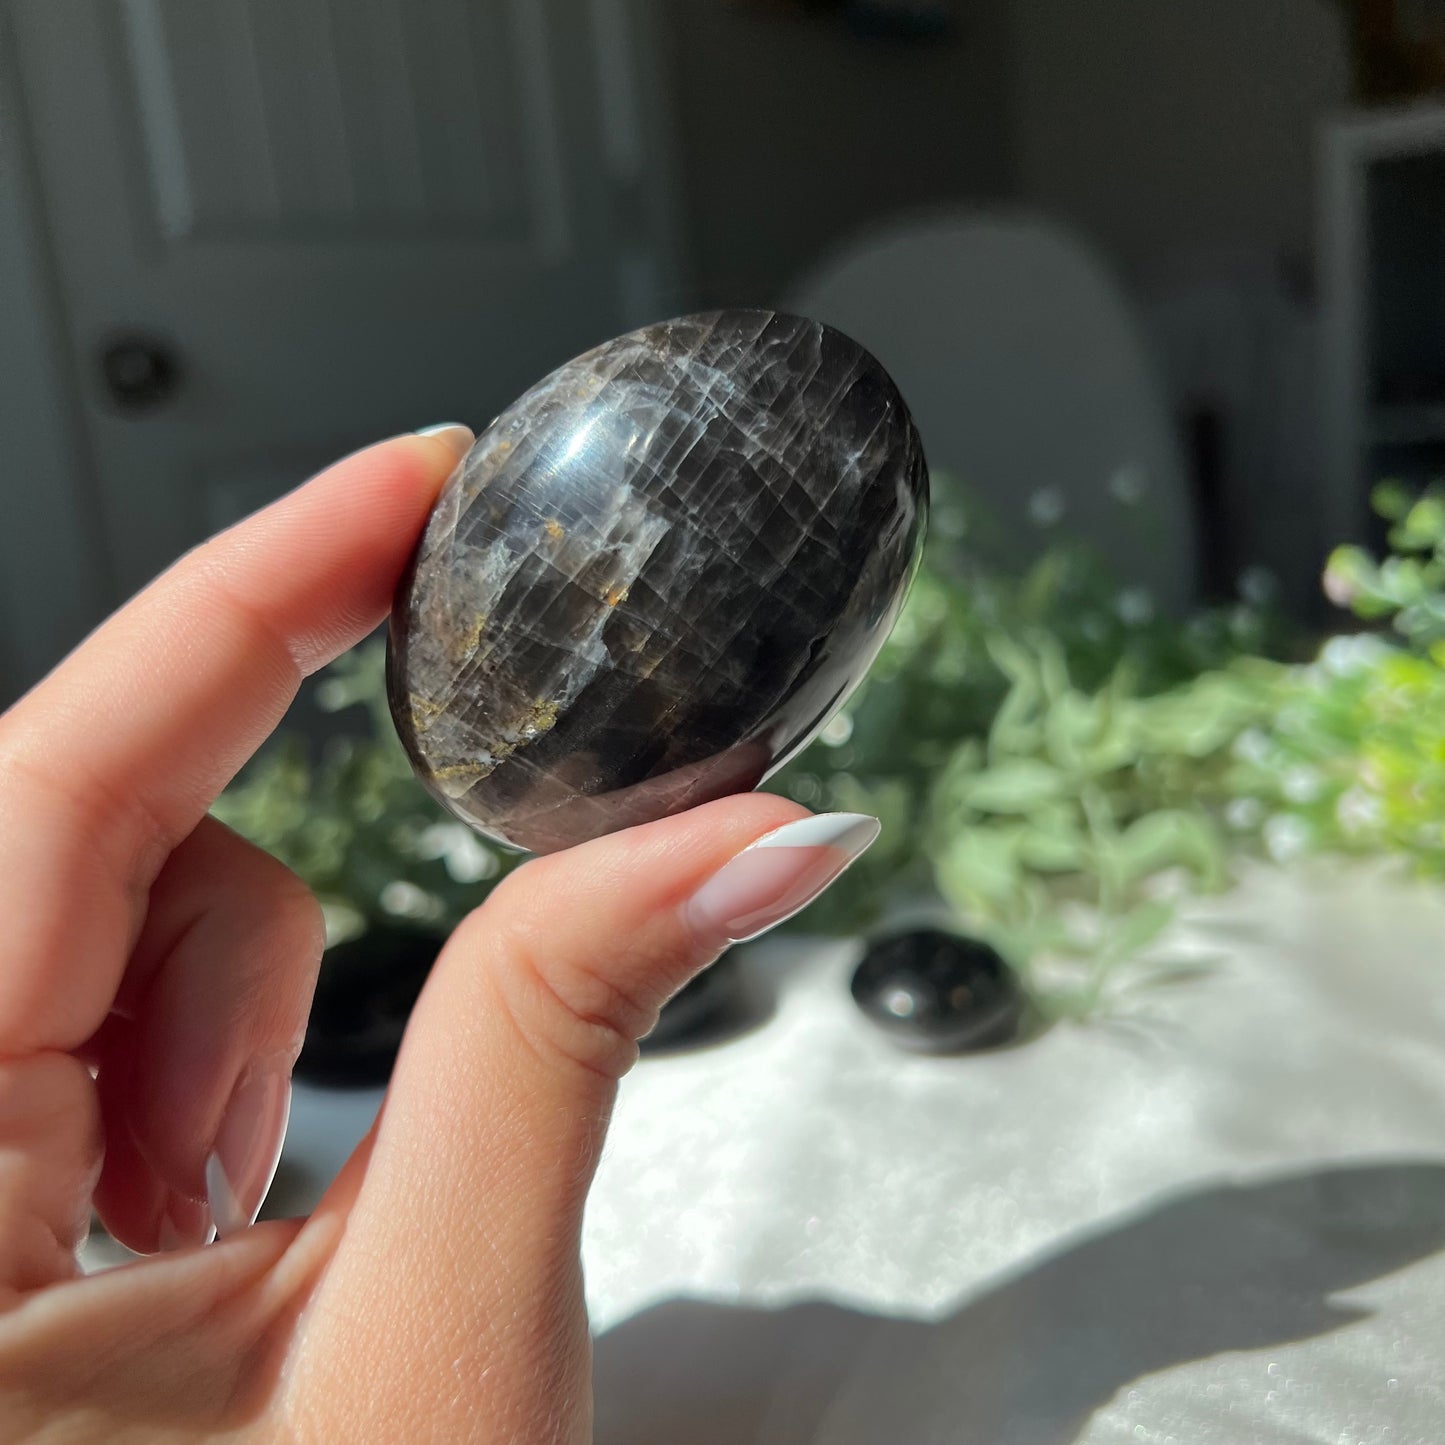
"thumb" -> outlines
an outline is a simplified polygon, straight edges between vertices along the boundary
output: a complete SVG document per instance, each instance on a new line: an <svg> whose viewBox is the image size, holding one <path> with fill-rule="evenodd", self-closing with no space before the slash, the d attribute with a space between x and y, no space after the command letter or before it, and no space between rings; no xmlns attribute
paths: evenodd
<svg viewBox="0 0 1445 1445"><path fill-rule="evenodd" d="M430 1438L586 1439L589 1356L579 1257L581 1214L617 1084L664 1002L730 942L753 936L807 904L877 837L877 820L854 814L811 815L782 798L753 793L533 860L508 877L462 925L444 950L412 1019L368 1160L356 1160L321 1213L346 1211L345 1227L297 1346L310 1359L291 1378L355 1409L365 1429L333 1438L370 1438L381 1419L404 1425L425 1400Z"/></svg>

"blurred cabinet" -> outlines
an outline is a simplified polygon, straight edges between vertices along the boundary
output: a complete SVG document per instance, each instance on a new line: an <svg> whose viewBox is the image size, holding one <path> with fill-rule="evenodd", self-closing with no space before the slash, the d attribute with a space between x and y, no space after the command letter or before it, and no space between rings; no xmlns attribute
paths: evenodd
<svg viewBox="0 0 1445 1445"><path fill-rule="evenodd" d="M1369 536L1368 490L1380 479L1395 478L1417 487L1445 477L1445 107L1424 106L1348 117L1327 127L1323 138L1320 235L1322 297L1325 452L1329 535L1339 539Z"/></svg>
<svg viewBox="0 0 1445 1445"><path fill-rule="evenodd" d="M653 14L648 0L38 0L0 0L0 87L27 184L4 203L30 206L29 235L45 254L31 272L49 285L64 394L50 398L64 429L78 430L76 491L92 527L97 607L113 604L207 532L287 489L324 462L370 439L448 419L483 425L522 388L577 351L657 312L671 285L666 148L653 68ZM9 477L54 460L26 456L13 436L0 443ZM36 302L0 262L6 309Z"/></svg>

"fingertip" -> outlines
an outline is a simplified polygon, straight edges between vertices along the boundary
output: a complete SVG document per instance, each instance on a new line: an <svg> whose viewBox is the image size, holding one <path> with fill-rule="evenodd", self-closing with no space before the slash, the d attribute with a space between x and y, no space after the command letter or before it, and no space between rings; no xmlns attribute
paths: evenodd
<svg viewBox="0 0 1445 1445"><path fill-rule="evenodd" d="M406 511L429 507L471 442L464 446L448 434L458 429L469 438L470 430L457 424L446 424L443 430L400 434L369 444L337 460L283 498L279 506L341 488L354 495L363 496L371 506L393 504Z"/></svg>
<svg viewBox="0 0 1445 1445"><path fill-rule="evenodd" d="M444 447L453 466L464 458L476 440L474 432L465 423L445 422L420 429L415 435L437 443Z"/></svg>

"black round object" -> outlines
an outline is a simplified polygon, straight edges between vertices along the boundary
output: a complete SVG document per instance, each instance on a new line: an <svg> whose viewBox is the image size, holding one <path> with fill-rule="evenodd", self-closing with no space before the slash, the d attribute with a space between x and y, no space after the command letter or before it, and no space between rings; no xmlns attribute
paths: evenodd
<svg viewBox="0 0 1445 1445"><path fill-rule="evenodd" d="M399 736L421 781L447 810L497 840L541 854L755 787L817 734L863 678L897 618L920 550L929 498L923 446L903 399L881 364L853 340L822 324L765 310L728 310L675 319L622 336L574 359L533 387L485 430L441 493L396 596L388 635L388 698Z"/></svg>
<svg viewBox="0 0 1445 1445"><path fill-rule="evenodd" d="M903 1047L930 1053L962 1052L1001 1044L1016 1035L1024 1012L1024 997L1014 974L993 947L979 941L932 929L902 933L879 940L871 946L852 977L851 992L864 1014Z"/></svg>
<svg viewBox="0 0 1445 1445"><path fill-rule="evenodd" d="M327 1087L368 1087L388 1082L408 1019L443 942L437 936L406 929L377 926L356 938L334 945L324 953L304 1045L294 1071L298 1080Z"/></svg>

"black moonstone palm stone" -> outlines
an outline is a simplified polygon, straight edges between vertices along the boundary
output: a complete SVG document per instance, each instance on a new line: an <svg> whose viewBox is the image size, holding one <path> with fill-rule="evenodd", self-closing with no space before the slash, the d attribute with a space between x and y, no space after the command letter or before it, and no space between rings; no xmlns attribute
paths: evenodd
<svg viewBox="0 0 1445 1445"><path fill-rule="evenodd" d="M917 431L895 384L875 359L849 338L821 324L763 310L730 310L680 318L621 336L564 365L519 399L485 430L441 494L396 598L389 631L388 692L396 728L421 780L447 808L491 837L543 853L758 785L816 733L861 680L896 619L920 548L927 508L927 471Z"/></svg>

